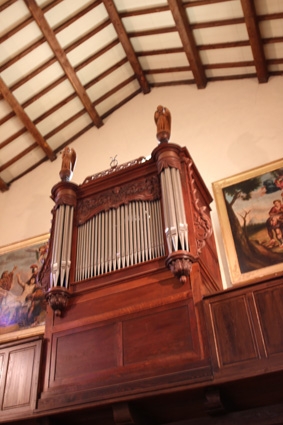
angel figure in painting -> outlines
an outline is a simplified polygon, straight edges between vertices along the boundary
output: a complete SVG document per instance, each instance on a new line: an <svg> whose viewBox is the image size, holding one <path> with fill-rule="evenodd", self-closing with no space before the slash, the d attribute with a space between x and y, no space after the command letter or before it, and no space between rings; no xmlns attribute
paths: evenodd
<svg viewBox="0 0 283 425"><path fill-rule="evenodd" d="M160 143L166 143L168 142L170 138L171 126L171 116L170 112L167 108L160 105L159 105L154 115L154 119L157 126L157 132L156 136Z"/></svg>

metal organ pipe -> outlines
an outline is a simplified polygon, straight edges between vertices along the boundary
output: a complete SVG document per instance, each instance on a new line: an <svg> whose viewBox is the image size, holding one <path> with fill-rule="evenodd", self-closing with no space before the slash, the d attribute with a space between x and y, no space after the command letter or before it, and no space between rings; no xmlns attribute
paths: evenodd
<svg viewBox="0 0 283 425"><path fill-rule="evenodd" d="M127 204L105 211L100 212L83 224L78 227L78 237L76 259L75 280L79 281L117 270L159 257L164 255L164 245L162 231L161 208L159 199L154 201L132 201Z"/></svg>
<svg viewBox="0 0 283 425"><path fill-rule="evenodd" d="M166 237L169 254L178 250L189 251L188 234L188 226L186 220L180 175L180 171L176 168L166 167L160 172L164 220Z"/></svg>
<svg viewBox="0 0 283 425"><path fill-rule="evenodd" d="M60 205L57 210L55 219L54 238L51 265L51 277L50 288L59 286L67 289L69 285L69 275L71 263L71 246L73 222L74 207L69 205Z"/></svg>

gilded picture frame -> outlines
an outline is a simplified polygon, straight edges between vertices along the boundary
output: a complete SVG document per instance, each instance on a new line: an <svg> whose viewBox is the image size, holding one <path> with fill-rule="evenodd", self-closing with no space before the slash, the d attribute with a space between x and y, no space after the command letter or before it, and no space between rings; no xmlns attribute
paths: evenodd
<svg viewBox="0 0 283 425"><path fill-rule="evenodd" d="M47 253L48 247L49 233L38 236L8 245L0 247L0 343L25 338L44 333L46 305L44 289L41 288L39 279L40 271Z"/></svg>
<svg viewBox="0 0 283 425"><path fill-rule="evenodd" d="M271 277L283 275L283 159L269 163L212 183L213 191L222 234L231 282L233 285L263 281Z"/></svg>

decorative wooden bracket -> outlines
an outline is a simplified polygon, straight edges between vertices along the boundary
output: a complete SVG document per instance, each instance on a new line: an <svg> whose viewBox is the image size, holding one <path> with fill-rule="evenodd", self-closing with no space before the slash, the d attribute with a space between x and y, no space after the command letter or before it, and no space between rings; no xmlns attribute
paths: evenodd
<svg viewBox="0 0 283 425"><path fill-rule="evenodd" d="M192 265L195 260L195 258L188 253L190 252L178 250L172 253L167 257L166 261L166 265L170 270L174 276L178 278L181 284L184 284L189 276L192 268Z"/></svg>
<svg viewBox="0 0 283 425"><path fill-rule="evenodd" d="M62 316L62 312L66 309L70 295L70 293L66 288L62 287L52 287L46 294L46 299L49 304L54 311L55 312L55 316Z"/></svg>

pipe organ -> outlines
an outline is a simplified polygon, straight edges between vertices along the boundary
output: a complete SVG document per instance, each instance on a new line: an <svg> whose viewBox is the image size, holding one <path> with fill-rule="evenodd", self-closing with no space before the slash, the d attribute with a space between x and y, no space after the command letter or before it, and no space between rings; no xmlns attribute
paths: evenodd
<svg viewBox="0 0 283 425"><path fill-rule="evenodd" d="M112 163L109 169L89 176L79 185L69 181L75 155L69 147L64 154L62 169L60 173L61 181L52 188L52 198L54 202L50 249L44 270L50 277L46 297L49 304L45 334L47 364L41 396L38 405L39 410L57 409L63 407L76 397L76 390L85 401L104 400L106 392L113 399L128 392L130 387L135 395L147 388L166 388L167 375L171 385L179 385L204 379L210 374L209 353L205 336L205 326L201 301L203 296L214 292L221 287L221 282L215 245L209 215L210 196L187 149L169 142L171 118L169 110L159 106L155 115L158 144L147 159L142 157L124 164Z"/></svg>
<svg viewBox="0 0 283 425"><path fill-rule="evenodd" d="M84 281L149 262L165 256L165 264L179 280L183 284L190 275L193 263L199 261L200 254L211 234L211 225L207 211L207 203L197 185L201 180L187 150L169 142L171 119L169 110L160 106L156 110L157 137L160 143L154 150L150 159L142 158L117 166L116 162L109 170L87 177L82 185L78 186L70 182L74 167L76 155L72 149L68 148L63 152L62 167L60 173L61 181L52 189L52 198L55 202L55 207L52 236L52 251L50 281L50 287L47 298L58 316L65 307L74 286Z"/></svg>
<svg viewBox="0 0 283 425"><path fill-rule="evenodd" d="M167 108L158 106L154 116L157 127L158 146L153 150L150 159L139 158L87 177L81 185L70 182L77 156L72 149L66 148L63 153L60 181L52 189L51 196L54 204L48 256L41 270L39 281L46 290L47 307L44 333L1 344L2 374L0 382L0 422L29 423L110 424L215 424L250 423L274 425L282 422L282 373L283 343L278 337L282 326L282 275L257 284L239 285L222 292L218 262L209 213L210 195L187 149L169 142L171 117Z"/></svg>

